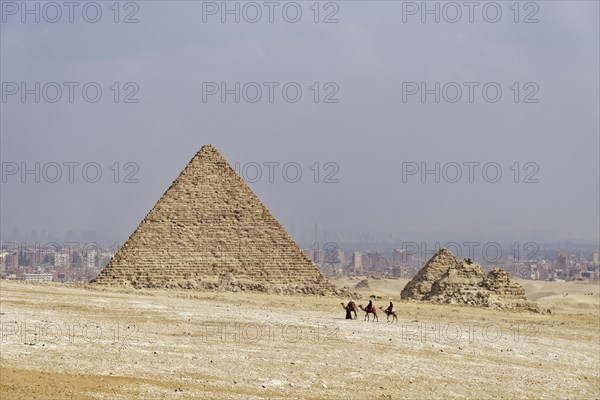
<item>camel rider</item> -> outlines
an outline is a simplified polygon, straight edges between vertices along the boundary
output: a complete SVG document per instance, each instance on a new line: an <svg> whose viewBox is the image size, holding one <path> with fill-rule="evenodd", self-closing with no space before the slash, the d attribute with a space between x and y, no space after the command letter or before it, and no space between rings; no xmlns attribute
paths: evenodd
<svg viewBox="0 0 600 400"><path fill-rule="evenodd" d="M355 309L356 307L356 306L353 300L351 298L349 302L350 303L348 303L346 308L351 311Z"/></svg>
<svg viewBox="0 0 600 400"><path fill-rule="evenodd" d="M392 302L390 302L390 303L387 309L386 308L386 313L388 313L389 314L395 312L394 307Z"/></svg>
<svg viewBox="0 0 600 400"><path fill-rule="evenodd" d="M366 309L368 313L369 312L372 311L373 306L372 301L373 300L369 300L369 302Z"/></svg>

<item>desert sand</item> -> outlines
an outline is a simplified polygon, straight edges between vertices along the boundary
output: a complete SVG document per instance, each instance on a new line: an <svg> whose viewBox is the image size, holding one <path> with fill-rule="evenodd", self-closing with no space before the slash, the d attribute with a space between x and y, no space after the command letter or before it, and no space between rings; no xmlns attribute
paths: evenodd
<svg viewBox="0 0 600 400"><path fill-rule="evenodd" d="M0 383L1 399L318 399L352 399L499 398L600 399L600 291L597 283L520 281L528 297L552 313L540 314L522 311L495 311L478 308L400 301L399 297L406 280L369 279L369 288L358 290L357 303L366 305L370 295L382 297L374 300L375 305L384 307L393 300L400 322L388 324L382 311L378 322L364 321L360 311L358 320L347 320L340 302L348 302L347 298L270 295L241 292L235 293L97 288L1 281L0 286L0 319L2 326ZM360 280L343 278L332 280L336 285L353 287Z"/></svg>

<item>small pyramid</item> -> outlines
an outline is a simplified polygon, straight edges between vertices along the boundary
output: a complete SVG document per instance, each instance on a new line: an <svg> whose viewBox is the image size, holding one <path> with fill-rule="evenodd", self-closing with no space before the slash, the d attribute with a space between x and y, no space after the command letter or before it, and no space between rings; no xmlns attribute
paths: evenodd
<svg viewBox="0 0 600 400"><path fill-rule="evenodd" d="M506 270L499 268L495 268L490 270L484 282L484 286L488 289L507 299L515 299L526 300L525 292L521 285L511 279L510 276Z"/></svg>
<svg viewBox="0 0 600 400"><path fill-rule="evenodd" d="M463 304L497 308L524 308L532 311L539 312L539 308L533 303L527 301L524 290L517 282L513 281L505 270L498 268L492 270L486 275L482 267L475 263L470 259L459 260L447 249L441 248L405 287L401 293L401 299L408 300L430 301L438 303Z"/></svg>
<svg viewBox="0 0 600 400"><path fill-rule="evenodd" d="M422 300L426 295L430 293L433 283L443 277L450 267L456 265L459 261L452 252L442 246L434 255L403 289L401 293L401 299L407 299Z"/></svg>
<svg viewBox="0 0 600 400"><path fill-rule="evenodd" d="M445 302L453 297L458 298L462 301L468 303L476 303L478 299L470 299L482 292L480 287L485 278L485 273L482 267L474 263L469 259L465 260L460 260L454 265L450 266L444 275L433 283L431 287L431 291L424 296L424 300L430 300L440 302Z"/></svg>
<svg viewBox="0 0 600 400"><path fill-rule="evenodd" d="M322 294L335 293L336 289L331 285L214 146L205 144L192 159L138 226L115 256L91 283L102 285L132 286L138 288L174 288L260 291L287 294Z"/></svg>

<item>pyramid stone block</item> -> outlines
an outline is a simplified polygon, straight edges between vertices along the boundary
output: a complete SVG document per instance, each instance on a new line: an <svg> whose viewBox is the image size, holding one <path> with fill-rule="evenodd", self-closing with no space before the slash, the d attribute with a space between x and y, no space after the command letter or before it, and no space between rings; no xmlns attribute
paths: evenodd
<svg viewBox="0 0 600 400"><path fill-rule="evenodd" d="M132 286L138 288L169 288L239 290L270 292L286 294L333 294L337 292L287 233L281 225L214 146L208 145L202 147L154 206L109 263L91 283L101 285Z"/></svg>

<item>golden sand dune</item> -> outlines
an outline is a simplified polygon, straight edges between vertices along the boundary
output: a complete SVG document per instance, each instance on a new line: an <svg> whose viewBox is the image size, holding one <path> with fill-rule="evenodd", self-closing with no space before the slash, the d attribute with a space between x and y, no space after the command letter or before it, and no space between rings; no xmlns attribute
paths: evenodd
<svg viewBox="0 0 600 400"><path fill-rule="evenodd" d="M589 307L597 310L600 303L600 281L591 282L587 281L556 282L521 280L520 283L524 288L529 298L541 304L567 309L573 306L581 308L585 308Z"/></svg>

